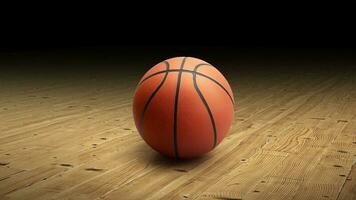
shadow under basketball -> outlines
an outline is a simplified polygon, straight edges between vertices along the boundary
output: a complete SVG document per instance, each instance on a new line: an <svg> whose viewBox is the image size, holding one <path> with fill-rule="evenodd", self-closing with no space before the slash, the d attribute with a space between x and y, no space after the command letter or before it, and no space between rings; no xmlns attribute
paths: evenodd
<svg viewBox="0 0 356 200"><path fill-rule="evenodd" d="M140 152L140 154L139 159L138 157L139 162L145 163L153 167L156 167L171 168L176 171L183 172L188 172L192 169L202 164L206 161L210 159L213 155L210 153L205 154L201 156L189 159L179 159L168 157L157 152L151 148L146 144L142 142L137 145L136 152Z"/></svg>

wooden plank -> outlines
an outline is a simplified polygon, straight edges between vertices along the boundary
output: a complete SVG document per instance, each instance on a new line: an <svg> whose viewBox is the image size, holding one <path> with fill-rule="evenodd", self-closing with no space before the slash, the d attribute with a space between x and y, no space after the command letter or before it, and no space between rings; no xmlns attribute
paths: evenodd
<svg viewBox="0 0 356 200"><path fill-rule="evenodd" d="M356 125L356 79L350 74L334 74L327 72L319 74L293 74L282 72L276 76L272 71L266 79L257 72L242 76L231 74L237 78L231 81L236 97L235 120L229 135L214 151L203 157L189 161L178 161L170 160L157 154L144 143L137 132L132 120L131 101L137 79L131 77L117 81L104 79L75 81L69 77L65 80L50 80L44 88L37 82L23 81L0 85L0 186L0 199L7 199L351 199L355 199Z"/></svg>

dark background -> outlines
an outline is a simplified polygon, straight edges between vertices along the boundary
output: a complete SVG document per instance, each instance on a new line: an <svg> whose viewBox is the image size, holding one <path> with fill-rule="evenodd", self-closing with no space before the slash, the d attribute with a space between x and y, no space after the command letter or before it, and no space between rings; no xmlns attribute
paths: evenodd
<svg viewBox="0 0 356 200"><path fill-rule="evenodd" d="M356 41L352 12L331 4L331 9L326 9L320 4L315 10L309 5L300 5L286 6L282 9L280 4L270 5L273 9L260 4L249 6L237 4L226 5L222 6L211 2L209 7L204 7L200 4L161 4L154 9L148 8L146 4L137 2L133 5L119 4L114 6L102 7L98 5L92 5L89 9L85 3L78 8L72 5L56 5L47 10L40 8L41 12L30 9L18 10L6 16L0 35L0 66L2 70L52 74L64 71L126 71L142 73L155 64L170 57L179 56L191 56L200 58L228 71L238 69L249 70L272 69L283 70L298 69L302 71L311 69L334 70L349 70L355 67Z"/></svg>

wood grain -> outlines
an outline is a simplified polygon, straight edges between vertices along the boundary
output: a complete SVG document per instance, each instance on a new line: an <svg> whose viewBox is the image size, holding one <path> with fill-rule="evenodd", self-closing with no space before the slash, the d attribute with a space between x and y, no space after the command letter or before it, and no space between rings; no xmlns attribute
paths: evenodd
<svg viewBox="0 0 356 200"><path fill-rule="evenodd" d="M133 122L131 109L134 90L139 79L138 75L119 74L114 78L83 76L80 80L70 76L53 79L41 79L25 77L14 80L2 76L0 87L0 199L196 199L337 199L341 200L356 199L356 76L352 73L323 71L319 73L263 72L257 71L239 74L232 72L227 75L235 94L235 120L228 136L214 151L202 157L187 161L177 161L165 158L150 149L139 136Z"/></svg>

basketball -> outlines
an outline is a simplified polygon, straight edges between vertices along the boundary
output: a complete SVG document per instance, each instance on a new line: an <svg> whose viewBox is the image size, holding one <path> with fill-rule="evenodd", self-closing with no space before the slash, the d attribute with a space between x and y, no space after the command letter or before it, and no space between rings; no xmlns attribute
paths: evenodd
<svg viewBox="0 0 356 200"><path fill-rule="evenodd" d="M214 67L210 64L202 60L191 57L174 57L159 63L146 72L138 84L135 93L133 101L133 114L136 127L141 136L147 144L155 150L166 156L183 159L196 157L204 154L215 148L223 139L227 134L231 126L234 115L234 97L232 91L228 82L222 74Z"/></svg>

